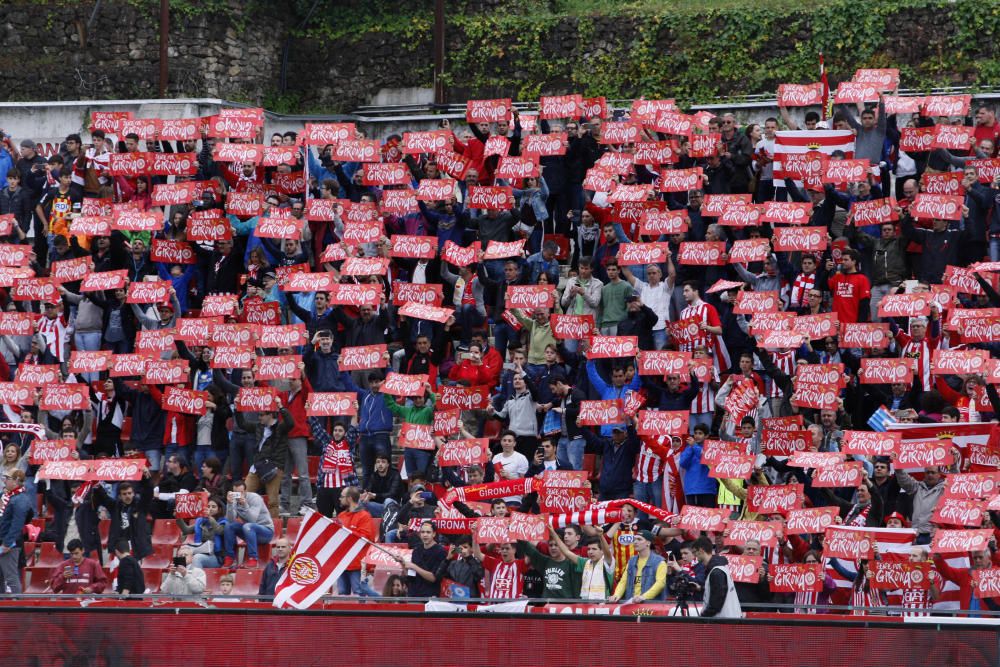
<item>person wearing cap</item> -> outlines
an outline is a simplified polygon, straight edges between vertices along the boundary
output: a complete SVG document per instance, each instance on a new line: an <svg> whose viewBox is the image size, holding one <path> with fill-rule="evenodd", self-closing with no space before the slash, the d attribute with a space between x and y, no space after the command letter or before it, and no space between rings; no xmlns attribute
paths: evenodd
<svg viewBox="0 0 1000 667"><path fill-rule="evenodd" d="M613 594L609 598L610 602L624 602L637 604L645 602L663 602L666 598L666 584L668 569L666 562L662 557L652 551L654 536L649 530L642 530L635 534L633 544L636 553L629 558L624 573L618 581Z"/></svg>
<svg viewBox="0 0 1000 667"><path fill-rule="evenodd" d="M638 347L642 350L651 350L655 349L653 330L658 320L657 314L647 305L643 301L638 292L633 291L625 296L625 317L617 323L616 336L636 336L638 340Z"/></svg>
<svg viewBox="0 0 1000 667"><path fill-rule="evenodd" d="M38 202L46 186L47 179L46 168L46 160L36 152L37 147L34 141L30 139L24 139L19 144L20 159L14 164L21 175L21 186L25 188L30 195L32 207ZM40 226L36 222L36 242L39 238ZM44 238L44 233L40 236Z"/></svg>
<svg viewBox="0 0 1000 667"><path fill-rule="evenodd" d="M895 528L893 529L905 528L909 526L909 522L904 515L898 512L894 512L885 517L885 528Z"/></svg>
<svg viewBox="0 0 1000 667"><path fill-rule="evenodd" d="M156 262L156 269L161 280L170 281L174 291L172 296L176 296L179 314L187 313L188 308L188 297L191 282L195 277L197 265L193 263L184 265L178 264L168 264L161 262Z"/></svg>
<svg viewBox="0 0 1000 667"><path fill-rule="evenodd" d="M4 591L6 586L10 594L21 594L21 580L19 562L21 551L23 547L23 527L30 522L33 516L34 496L25 492L25 472L19 469L15 469L3 475L4 492L0 504L0 579L0 592Z"/></svg>
<svg viewBox="0 0 1000 667"><path fill-rule="evenodd" d="M742 617L742 612L734 581L729 571L728 562L724 557L714 553L714 548L711 540L706 537L700 537L692 544L692 550L697 561L702 564L707 574L705 580L703 606L700 615L705 618L738 618Z"/></svg>
<svg viewBox="0 0 1000 667"><path fill-rule="evenodd" d="M639 439L631 425L627 427L623 424L613 424L610 437L603 437L594 433L592 427L583 427L581 431L586 442L591 448L602 453L601 468L599 484L601 501L629 498L633 491L633 478L632 471L641 446Z"/></svg>
<svg viewBox="0 0 1000 667"><path fill-rule="evenodd" d="M145 310L138 304L132 303L132 310L143 331L150 330L172 329L175 325L182 312L176 291L171 287L169 291L170 299L169 303L148 304Z"/></svg>

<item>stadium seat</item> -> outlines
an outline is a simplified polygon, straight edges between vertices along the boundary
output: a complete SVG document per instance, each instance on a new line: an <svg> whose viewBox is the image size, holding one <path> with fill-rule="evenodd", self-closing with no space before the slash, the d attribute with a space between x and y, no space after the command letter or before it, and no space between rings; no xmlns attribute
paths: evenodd
<svg viewBox="0 0 1000 667"><path fill-rule="evenodd" d="M300 524L301 526L302 517L291 517L287 520L287 524L284 530L284 536L287 537L290 541L294 542L299 530Z"/></svg>
<svg viewBox="0 0 1000 667"><path fill-rule="evenodd" d="M31 525L38 527L41 532L45 530L46 519L43 517L39 517L31 520Z"/></svg>
<svg viewBox="0 0 1000 667"><path fill-rule="evenodd" d="M583 461L583 470L588 473L588 479L592 481L599 479L599 470L597 466L597 455L592 453L585 453Z"/></svg>
<svg viewBox="0 0 1000 667"><path fill-rule="evenodd" d="M153 544L153 552L144 558L141 565L143 569L167 569L172 563L174 555L174 546L166 544Z"/></svg>
<svg viewBox="0 0 1000 667"><path fill-rule="evenodd" d="M152 543L155 545L176 545L180 543L182 536L181 530L174 520L170 519L159 519L154 522L152 537Z"/></svg>
<svg viewBox="0 0 1000 667"><path fill-rule="evenodd" d="M41 566L25 567L26 578L25 593L32 593L39 594L44 592L48 587L48 580L51 578L52 568Z"/></svg>
<svg viewBox="0 0 1000 667"><path fill-rule="evenodd" d="M235 572L234 591L235 594L244 595L257 595L262 577L263 573L263 569L257 569L253 570L247 569L240 569Z"/></svg>
<svg viewBox="0 0 1000 667"><path fill-rule="evenodd" d="M35 542L25 541L23 544L23 552L25 556L26 567L34 565L37 545Z"/></svg>
<svg viewBox="0 0 1000 667"><path fill-rule="evenodd" d="M499 443L500 435L502 428L502 422L497 419L487 419L484 424L482 437L489 440L491 446Z"/></svg>
<svg viewBox="0 0 1000 667"><path fill-rule="evenodd" d="M123 421L122 427L120 435L120 440L124 442L128 441L130 438L132 427L132 417L126 416Z"/></svg>
<svg viewBox="0 0 1000 667"><path fill-rule="evenodd" d="M229 573L229 570L222 568L206 568L204 571L206 575L206 593L215 594L219 592L219 581L222 576Z"/></svg>
<svg viewBox="0 0 1000 667"><path fill-rule="evenodd" d="M57 566L62 563L65 559L62 553L58 551L54 542L42 542L40 546L40 551L35 564L39 567L49 568Z"/></svg>

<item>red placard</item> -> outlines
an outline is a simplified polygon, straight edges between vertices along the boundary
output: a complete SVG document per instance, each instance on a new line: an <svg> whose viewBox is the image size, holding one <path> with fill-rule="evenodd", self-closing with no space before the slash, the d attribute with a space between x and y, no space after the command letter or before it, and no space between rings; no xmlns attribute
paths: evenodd
<svg viewBox="0 0 1000 667"><path fill-rule="evenodd" d="M387 163L369 162L363 166L362 173L362 183L365 185L374 185L378 186L393 185L407 185L411 182L409 173L406 164L397 162Z"/></svg>
<svg viewBox="0 0 1000 667"><path fill-rule="evenodd" d="M729 522L725 532L724 544L741 546L752 540L759 542L761 547L772 548L777 547L781 524L764 521L733 520Z"/></svg>
<svg viewBox="0 0 1000 667"><path fill-rule="evenodd" d="M617 257L619 264L626 266L642 265L663 263L667 260L668 244L656 242L654 243L623 243L620 245Z"/></svg>
<svg viewBox="0 0 1000 667"><path fill-rule="evenodd" d="M93 260L89 255L72 259L52 262L50 276L61 282L72 282L81 280L93 271Z"/></svg>
<svg viewBox="0 0 1000 667"><path fill-rule="evenodd" d="M304 131L299 135L299 141L308 146L334 144L346 139L355 137L357 131L354 123L306 123Z"/></svg>
<svg viewBox="0 0 1000 667"><path fill-rule="evenodd" d="M565 340L578 340L590 337L595 332L595 321L593 315L570 315L552 314L550 317L550 328L555 338Z"/></svg>
<svg viewBox="0 0 1000 667"><path fill-rule="evenodd" d="M470 186L469 189L467 207L471 209L488 210L496 210L501 211L511 209L514 204L514 198L512 192L512 188L508 186Z"/></svg>
<svg viewBox="0 0 1000 667"><path fill-rule="evenodd" d="M339 361L339 368L343 371L368 370L381 368L385 365L384 356L387 352L387 344L372 345L349 347L345 347L341 349Z"/></svg>
<svg viewBox="0 0 1000 667"><path fill-rule="evenodd" d="M511 110L512 106L509 97L504 99L472 100L468 100L466 111L466 121L470 123L490 123L500 121L507 121L511 120L512 116Z"/></svg>
<svg viewBox="0 0 1000 667"><path fill-rule="evenodd" d="M123 121L133 119L133 113L129 111L93 111L91 114L91 131L98 129L113 134L118 134Z"/></svg>
<svg viewBox="0 0 1000 667"><path fill-rule="evenodd" d="M860 384L885 384L900 383L911 384L913 380L913 360L908 358L862 358L859 373Z"/></svg>
<svg viewBox="0 0 1000 667"><path fill-rule="evenodd" d="M751 485L747 490L747 503L750 511L769 516L774 514L787 515L798 508L802 504L804 489L803 484L788 484L784 485Z"/></svg>
<svg viewBox="0 0 1000 667"><path fill-rule="evenodd" d="M894 197L853 202L849 210L847 222L857 226L875 225L898 220L898 215L896 211L897 203Z"/></svg>
<svg viewBox="0 0 1000 667"><path fill-rule="evenodd" d="M722 532L730 515L730 510L719 508L708 508L691 505L683 505L677 527L684 530Z"/></svg>
<svg viewBox="0 0 1000 667"><path fill-rule="evenodd" d="M434 131L414 132L404 132L403 137L402 150L404 154L409 154L413 155L425 153L428 154L434 154L441 150L450 149L453 143L453 136L450 130L438 130Z"/></svg>
<svg viewBox="0 0 1000 667"><path fill-rule="evenodd" d="M399 309L398 313L402 316L433 321L441 323L445 322L454 315L454 309L409 302Z"/></svg>
<svg viewBox="0 0 1000 667"><path fill-rule="evenodd" d="M599 143L609 145L632 144L640 140L641 136L641 125L630 121L624 122L606 122L601 125L601 134L599 138Z"/></svg>
<svg viewBox="0 0 1000 667"><path fill-rule="evenodd" d="M582 102L580 111L581 117L589 119L594 118L606 119L608 115L607 103L605 97L593 97L591 98L584 98Z"/></svg>
<svg viewBox="0 0 1000 667"><path fill-rule="evenodd" d="M441 306L443 299L443 286L439 284L417 284L401 282L394 282L393 287L393 304L398 306L410 303L433 306Z"/></svg>
<svg viewBox="0 0 1000 667"><path fill-rule="evenodd" d="M32 313L28 312L10 311L5 311L0 314L0 335L19 336L29 336L33 334L35 329L36 316Z"/></svg>
<svg viewBox="0 0 1000 667"><path fill-rule="evenodd" d="M258 345L264 348L295 347L303 345L307 343L309 338L305 325L299 324L268 326L259 326Z"/></svg>
<svg viewBox="0 0 1000 667"><path fill-rule="evenodd" d="M867 181L870 173L870 164L868 160L860 159L844 159L840 160L831 160L827 163L821 179L823 183L827 183L837 185Z"/></svg>
<svg viewBox="0 0 1000 667"><path fill-rule="evenodd" d="M811 432L807 430L768 430L762 431L761 453L766 456L787 457L798 451L805 451L812 442Z"/></svg>
<svg viewBox="0 0 1000 667"><path fill-rule="evenodd" d="M517 309L530 311L538 308L549 309L553 307L555 302L554 288L549 285L509 285L506 290L505 305L506 309Z"/></svg>
<svg viewBox="0 0 1000 667"><path fill-rule="evenodd" d="M931 552L936 554L943 553L965 553L971 551L982 551L988 549L988 544L994 533L991 529L976 529L952 530L938 529L935 533L931 545Z"/></svg>
<svg viewBox="0 0 1000 667"><path fill-rule="evenodd" d="M432 236L413 236L401 234L396 234L391 237L392 247L390 253L391 257L399 257L415 259L433 259L437 251L437 238Z"/></svg>
<svg viewBox="0 0 1000 667"><path fill-rule="evenodd" d="M487 409L490 404L490 386L466 386L441 386L437 404L440 408L464 410Z"/></svg>
<svg viewBox="0 0 1000 667"><path fill-rule="evenodd" d="M411 375L389 372L381 388L381 392L395 396L414 396L423 395L425 391L424 386L428 379L427 374Z"/></svg>
<svg viewBox="0 0 1000 667"><path fill-rule="evenodd" d="M934 127L923 127L913 128L905 127L901 129L900 149L910 154L930 151L934 141L935 131Z"/></svg>
<svg viewBox="0 0 1000 667"><path fill-rule="evenodd" d="M821 468L839 464L843 462L843 456L837 452L820 452L807 450L793 453L788 460L788 465L793 467L810 468Z"/></svg>
<svg viewBox="0 0 1000 667"><path fill-rule="evenodd" d="M682 242L680 245L677 260L680 264L695 266L724 266L726 263L722 256L726 253L726 244L722 241L708 241L704 242Z"/></svg>
<svg viewBox="0 0 1000 667"><path fill-rule="evenodd" d="M951 440L944 441L936 440L902 440L899 445L895 465L899 468L905 469L910 468L951 465L954 461L951 451Z"/></svg>
<svg viewBox="0 0 1000 667"><path fill-rule="evenodd" d="M834 525L839 513L837 508L832 506L802 509L797 508L788 511L785 530L789 534L814 534L825 533L828 528Z"/></svg>
<svg viewBox="0 0 1000 667"><path fill-rule="evenodd" d="M598 335L592 337L590 343L590 348L587 354L588 359L611 358L622 358L633 357L639 352L637 336L604 336Z"/></svg>
<svg viewBox="0 0 1000 667"><path fill-rule="evenodd" d="M888 324L858 323L843 323L841 331L841 344L846 348L881 349L888 347L891 337Z"/></svg>
<svg viewBox="0 0 1000 667"><path fill-rule="evenodd" d="M970 499L988 499L1000 492L1000 473L977 472L964 474L954 473L949 474L945 480L945 489L942 498Z"/></svg>
<svg viewBox="0 0 1000 667"><path fill-rule="evenodd" d="M940 525L979 527L983 525L986 504L983 500L948 497L940 496L931 520Z"/></svg>
<svg viewBox="0 0 1000 667"><path fill-rule="evenodd" d="M263 159L264 149L264 145L254 144L232 143L216 143L213 149L213 160L219 162L231 162L255 164L261 163Z"/></svg>
<svg viewBox="0 0 1000 667"><path fill-rule="evenodd" d="M179 493L175 495L174 517L181 518L192 519L202 517L206 515L208 508L209 493L205 491L200 492L186 493Z"/></svg>
<svg viewBox="0 0 1000 667"><path fill-rule="evenodd" d="M347 162L378 163L381 159L381 148L378 140L370 139L365 139L353 138L339 141L334 147L331 154L332 159Z"/></svg>
<svg viewBox="0 0 1000 667"><path fill-rule="evenodd" d="M434 414L433 431L436 436L446 437L460 432L461 422L461 411L440 409L440 404L436 404Z"/></svg>
<svg viewBox="0 0 1000 667"><path fill-rule="evenodd" d="M670 374L685 375L688 371L688 367L692 358L692 353L665 350L661 351L648 351L642 350L637 352L637 372L641 375L651 375L664 376Z"/></svg>
<svg viewBox="0 0 1000 667"><path fill-rule="evenodd" d="M592 401L586 400L580 402L580 409L577 423L581 425L600 426L605 425L620 424L624 422L622 402L618 399L611 400L596 400Z"/></svg>
<svg viewBox="0 0 1000 667"><path fill-rule="evenodd" d="M142 384L178 384L188 382L190 369L188 361L184 359L169 360L151 359L147 364L142 380Z"/></svg>
<svg viewBox="0 0 1000 667"><path fill-rule="evenodd" d="M210 364L210 368L218 369L248 368L252 366L256 357L256 351L251 347L225 345L220 345L215 348Z"/></svg>
<svg viewBox="0 0 1000 667"><path fill-rule="evenodd" d="M61 411L84 410L90 408L90 397L88 384L61 384L52 383L44 386L39 404L40 410L53 411Z"/></svg>
<svg viewBox="0 0 1000 667"><path fill-rule="evenodd" d="M162 405L163 410L201 416L207 413L207 403L210 399L207 392L179 388L173 386L169 386L164 389Z"/></svg>
<svg viewBox="0 0 1000 667"><path fill-rule="evenodd" d="M961 196L965 195L965 189L962 184L964 177L964 171L955 171L957 172L934 173L925 172L921 178L921 191L930 194Z"/></svg>
<svg viewBox="0 0 1000 667"><path fill-rule="evenodd" d="M876 539L873 533L860 528L844 526L829 526L825 532L823 555L827 558L838 558L853 561L864 559L873 559L876 545Z"/></svg>
<svg viewBox="0 0 1000 667"><path fill-rule="evenodd" d="M538 157L557 156L566 154L568 142L568 135L564 131L559 133L541 134L532 134L523 138L522 153L529 158L537 160Z"/></svg>
<svg viewBox="0 0 1000 667"><path fill-rule="evenodd" d="M968 115L971 104L971 95L932 95L924 97L921 114L925 116L964 116Z"/></svg>
<svg viewBox="0 0 1000 667"><path fill-rule="evenodd" d="M484 146L484 157L497 156L507 156L510 148L510 141L506 136L494 135L488 138Z"/></svg>
<svg viewBox="0 0 1000 667"><path fill-rule="evenodd" d="M827 233L825 229L809 226L804 227L776 227L773 231L773 247L776 252L813 252L824 251L827 247Z"/></svg>
<svg viewBox="0 0 1000 667"><path fill-rule="evenodd" d="M74 455L76 452L76 441L72 439L66 439L46 440L36 439L31 442L30 449L29 463L33 465L40 465L49 461L65 461L74 460Z"/></svg>
<svg viewBox="0 0 1000 667"><path fill-rule="evenodd" d="M31 247L27 245L0 244L0 266L15 267L20 267L28 265L31 260L30 255Z"/></svg>
<svg viewBox="0 0 1000 667"><path fill-rule="evenodd" d="M249 298L244 301L244 307L240 317L240 322L263 325L276 325L280 324L281 318L280 305L276 302L265 302L258 297Z"/></svg>
<svg viewBox="0 0 1000 667"><path fill-rule="evenodd" d="M263 148L262 165L266 167L274 167L285 164L290 165L295 165L300 155L300 149L296 146L266 146Z"/></svg>
<svg viewBox="0 0 1000 667"><path fill-rule="evenodd" d="M483 255L483 260L492 260L503 259L513 257L519 257L523 256L524 252L525 239L517 239L519 240L508 242L490 241Z"/></svg>
<svg viewBox="0 0 1000 667"><path fill-rule="evenodd" d="M437 453L437 462L439 466L454 466L465 467L473 465L481 465L490 460L491 456L488 439L484 438L472 438L474 439L448 440L443 443Z"/></svg>
<svg viewBox="0 0 1000 667"><path fill-rule="evenodd" d="M975 588L975 596L980 599L995 598L1000 597L1000 568L992 567L994 568L985 568L971 571L972 583ZM929 562L925 564L929 568ZM928 581L929 587L929 577L927 577Z"/></svg>
<svg viewBox="0 0 1000 667"><path fill-rule="evenodd" d="M741 227L758 227L761 223L761 218L763 211L763 207L758 205L742 203L732 203L725 206L721 212L717 223L724 226Z"/></svg>
<svg viewBox="0 0 1000 667"><path fill-rule="evenodd" d="M777 291L756 292L741 290L738 294L735 302L733 312L737 314L746 314L755 315L759 313L773 312L777 312L781 303L780 296Z"/></svg>
<svg viewBox="0 0 1000 667"><path fill-rule="evenodd" d="M718 154L719 145L722 141L721 134L717 133L709 133L707 134L695 134L691 135L689 144L688 155L695 158L706 158L714 156Z"/></svg>
<svg viewBox="0 0 1000 667"><path fill-rule="evenodd" d="M425 424L416 424L404 422L401 426L398 437L397 445L406 449L416 449L433 451L436 447L431 425Z"/></svg>
<svg viewBox="0 0 1000 667"><path fill-rule="evenodd" d="M797 564L775 564L770 567L770 591L777 592L795 593L800 592L822 592L825 578L823 570L823 565L819 563L813 564L795 563Z"/></svg>
<svg viewBox="0 0 1000 667"><path fill-rule="evenodd" d="M299 365L302 361L302 355L291 355L258 356L255 363L256 367L255 378L258 382L278 379L288 379L300 377Z"/></svg>
<svg viewBox="0 0 1000 667"><path fill-rule="evenodd" d="M660 435L665 434L686 436L689 431L688 425L689 419L689 411L638 410L637 415L636 431L638 435Z"/></svg>
<svg viewBox="0 0 1000 667"><path fill-rule="evenodd" d="M864 473L861 462L857 461L847 461L849 462L822 468L816 471L813 477L813 486L823 488L857 488L862 484Z"/></svg>
<svg viewBox="0 0 1000 667"><path fill-rule="evenodd" d="M664 234L682 234L687 232L689 227L689 217L686 209L674 211L654 209L650 208L643 211L639 223L639 235L658 236Z"/></svg>
<svg viewBox="0 0 1000 667"><path fill-rule="evenodd" d="M844 454L870 456L887 456L898 451L901 440L901 434L897 432L878 432L845 430L841 443L841 450Z"/></svg>
<svg viewBox="0 0 1000 667"><path fill-rule="evenodd" d="M204 297L200 316L207 317L221 316L225 317L234 315L238 307L238 297L234 294L209 294Z"/></svg>
<svg viewBox="0 0 1000 667"><path fill-rule="evenodd" d="M928 316L930 312L930 295L925 293L918 294L891 294L886 296L880 301L878 315L883 318L913 317Z"/></svg>
<svg viewBox="0 0 1000 667"><path fill-rule="evenodd" d="M161 262L169 264L194 264L197 260L195 253L191 245L188 242L163 239L153 239L150 255L150 260L156 262Z"/></svg>
<svg viewBox="0 0 1000 667"><path fill-rule="evenodd" d="M583 105L583 99L581 95L577 94L571 95L549 96L541 96L539 103L539 118L544 119L578 118L580 114L580 110Z"/></svg>
<svg viewBox="0 0 1000 667"><path fill-rule="evenodd" d="M815 83L811 84L779 84L777 94L778 107L801 107L808 106L823 104L822 83Z"/></svg>
<svg viewBox="0 0 1000 667"><path fill-rule="evenodd" d="M129 284L127 295L127 303L145 304L162 303L167 303L170 299L170 292L172 285L171 281L158 280L152 281L136 282Z"/></svg>
<svg viewBox="0 0 1000 667"><path fill-rule="evenodd" d="M812 215L813 206L811 202L766 201L761 206L760 222L794 225L807 225Z"/></svg>
<svg viewBox="0 0 1000 667"><path fill-rule="evenodd" d="M226 213L242 218L248 218L262 215L264 211L264 198L263 194L256 192L231 192L227 195L226 202Z"/></svg>
<svg viewBox="0 0 1000 667"><path fill-rule="evenodd" d="M836 313L822 313L816 315L802 316L798 317L793 323L793 330L803 334L810 340L820 340L829 336L836 336L837 334L839 323Z"/></svg>
<svg viewBox="0 0 1000 667"><path fill-rule="evenodd" d="M834 100L835 104L854 104L870 102L877 102L880 96L878 86L871 83L850 81L840 82L837 88Z"/></svg>
<svg viewBox="0 0 1000 667"><path fill-rule="evenodd" d="M112 357L109 373L110 377L125 377L142 376L150 360L150 356L146 354L117 354Z"/></svg>
<svg viewBox="0 0 1000 667"><path fill-rule="evenodd" d="M761 577L760 570L763 560L763 556L753 556L738 554L727 554L726 557L730 574L734 582L755 584L759 582Z"/></svg>
<svg viewBox="0 0 1000 667"><path fill-rule="evenodd" d="M272 387L241 387L238 392L234 403L235 409L240 412L272 412L277 411L280 400L279 395L276 389Z"/></svg>
<svg viewBox="0 0 1000 667"><path fill-rule="evenodd" d="M920 193L916 195L909 208L909 214L918 220L931 220L938 219L952 221L957 221L961 219L963 206L963 197L950 195L936 195Z"/></svg>
<svg viewBox="0 0 1000 667"><path fill-rule="evenodd" d="M873 589L889 591L902 590L929 590L931 583L931 562L906 562L879 560L869 563L869 568L872 572L872 576L869 581ZM974 578L976 572L972 572Z"/></svg>
<svg viewBox="0 0 1000 667"><path fill-rule="evenodd" d="M727 453L718 457L714 465L710 467L709 477L724 479L741 479L745 480L749 479L753 472L756 456L752 454L732 453Z"/></svg>
<svg viewBox="0 0 1000 667"><path fill-rule="evenodd" d="M450 178L441 178L437 179L421 179L415 196L418 201L443 201L453 198L456 181Z"/></svg>
<svg viewBox="0 0 1000 667"><path fill-rule="evenodd" d="M308 416L353 416L357 414L358 406L357 395L352 392L312 392L306 399L305 409Z"/></svg>
<svg viewBox="0 0 1000 667"><path fill-rule="evenodd" d="M989 353L984 350L948 350L934 349L932 356L931 373L937 375L950 375L954 374L961 375L980 374L985 372Z"/></svg>
<svg viewBox="0 0 1000 667"><path fill-rule="evenodd" d="M441 172L460 180L464 178L467 171L471 164L469 159L450 150L439 150L435 157L439 168Z"/></svg>

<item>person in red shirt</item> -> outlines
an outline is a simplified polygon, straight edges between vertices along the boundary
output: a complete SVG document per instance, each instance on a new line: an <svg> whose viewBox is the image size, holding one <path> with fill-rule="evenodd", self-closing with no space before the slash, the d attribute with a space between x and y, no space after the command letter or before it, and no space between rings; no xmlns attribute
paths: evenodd
<svg viewBox="0 0 1000 667"><path fill-rule="evenodd" d="M466 386L474 386L487 385L491 383L491 370L483 363L481 346L471 343L468 353L464 354L461 363L451 369L448 375L449 379Z"/></svg>
<svg viewBox="0 0 1000 667"><path fill-rule="evenodd" d="M310 481L307 453L307 440L312 435L306 411L306 401L312 389L307 377L305 377L305 363L299 362L298 366L299 376L289 379L289 390L284 397L284 401L294 420L294 425L288 435L289 454L287 458L282 482L280 506L286 509L290 507L292 472L293 465L298 472L299 478L298 486L301 505L299 514L304 514L310 509L317 509Z"/></svg>
<svg viewBox="0 0 1000 667"><path fill-rule="evenodd" d="M994 149L994 155L1000 138L1000 125L997 121L996 115L994 111L985 106L981 106L976 110L974 135L976 145L979 145L982 140L987 139L993 142Z"/></svg>
<svg viewBox="0 0 1000 667"><path fill-rule="evenodd" d="M83 544L78 538L70 541L67 547L71 558L57 567L51 581L51 587L54 593L71 594L97 594L103 592L108 582L107 577L98 561L85 557Z"/></svg>
<svg viewBox="0 0 1000 667"><path fill-rule="evenodd" d="M482 351L482 363L485 368L488 369L489 377L488 385L498 385L503 367L503 359L498 351L493 347L489 346L486 332L480 329L474 332L471 337L471 344L479 345Z"/></svg>
<svg viewBox="0 0 1000 667"><path fill-rule="evenodd" d="M340 499L341 507L345 509L338 514L337 518L344 527L371 542L376 541L377 535L374 521L369 513L360 506L360 490L356 487L344 487L341 493ZM361 562L367 551L367 547L358 552L354 559L347 567L338 580L338 594L343 595L353 594L369 597L378 597L377 593L361 579Z"/></svg>
<svg viewBox="0 0 1000 667"><path fill-rule="evenodd" d="M484 597L494 599L514 599L523 597L524 591L524 577L529 567L525 560L516 558L515 544L509 543L501 544L498 550L501 556L484 555L474 537L473 542L473 555L482 562L484 568L490 575L489 587L484 587Z"/></svg>
<svg viewBox="0 0 1000 667"><path fill-rule="evenodd" d="M860 253L853 249L847 249L842 253L840 271L831 275L828 281L829 288L832 294L832 309L837 315L840 324L850 323L865 322L869 321L870 309L871 286L869 279L858 271L858 265L860 261ZM834 268L833 260L827 260L827 270L832 272Z"/></svg>

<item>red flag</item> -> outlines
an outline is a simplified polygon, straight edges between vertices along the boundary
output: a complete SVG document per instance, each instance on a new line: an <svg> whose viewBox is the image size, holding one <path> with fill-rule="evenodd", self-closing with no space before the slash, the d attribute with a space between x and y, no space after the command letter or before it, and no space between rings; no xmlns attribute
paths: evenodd
<svg viewBox="0 0 1000 667"><path fill-rule="evenodd" d="M828 77L825 68L824 56L821 51L819 55L820 75L820 79L822 87L822 119L826 120L830 111L829 94L829 86Z"/></svg>
<svg viewBox="0 0 1000 667"><path fill-rule="evenodd" d="M293 547L293 553L284 572L276 583L273 607L307 609L316 604L331 588L348 565L367 548L367 540L316 512L312 512L307 515L300 528Z"/></svg>

